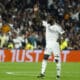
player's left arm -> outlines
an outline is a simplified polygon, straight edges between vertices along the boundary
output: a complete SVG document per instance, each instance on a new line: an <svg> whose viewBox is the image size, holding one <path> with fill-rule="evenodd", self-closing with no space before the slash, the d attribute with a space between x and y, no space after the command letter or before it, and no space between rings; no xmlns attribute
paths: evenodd
<svg viewBox="0 0 80 80"><path fill-rule="evenodd" d="M60 25L57 29L59 34L58 42L61 43L61 41L65 39L66 38L66 34L64 30L63 30L61 26Z"/></svg>

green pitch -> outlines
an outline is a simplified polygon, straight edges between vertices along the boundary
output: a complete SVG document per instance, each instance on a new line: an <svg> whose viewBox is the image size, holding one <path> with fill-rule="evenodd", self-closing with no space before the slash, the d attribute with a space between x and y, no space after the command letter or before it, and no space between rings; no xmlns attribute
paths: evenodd
<svg viewBox="0 0 80 80"><path fill-rule="evenodd" d="M56 67L55 63L50 62L49 64L48 62L46 73L46 77L43 79L38 79L37 76L38 75L39 75L41 67L41 63L0 63L0 80L52 80L56 80ZM80 80L80 63L62 63L62 67L61 80Z"/></svg>

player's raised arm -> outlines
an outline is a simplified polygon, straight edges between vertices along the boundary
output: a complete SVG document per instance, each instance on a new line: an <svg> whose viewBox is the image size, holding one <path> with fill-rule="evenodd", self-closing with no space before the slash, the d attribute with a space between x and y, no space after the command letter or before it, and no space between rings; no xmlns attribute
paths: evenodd
<svg viewBox="0 0 80 80"><path fill-rule="evenodd" d="M50 24L48 24L47 21L42 20L42 24L45 28L46 27Z"/></svg>

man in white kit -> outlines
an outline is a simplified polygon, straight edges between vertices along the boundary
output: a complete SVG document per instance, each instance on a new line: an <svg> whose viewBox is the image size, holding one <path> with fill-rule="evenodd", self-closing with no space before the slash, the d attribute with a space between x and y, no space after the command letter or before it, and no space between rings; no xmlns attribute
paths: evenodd
<svg viewBox="0 0 80 80"><path fill-rule="evenodd" d="M46 28L46 34L45 32L46 42L46 47L44 53L44 58L42 62L42 66L40 76L39 74L38 78L42 78L45 77L45 72L47 64L48 59L51 54L53 53L54 55L55 60L56 64L57 76L56 75L57 80L60 80L61 66L60 53L59 42L58 41L61 36L64 32L64 31L61 26L56 23L53 17L52 17L47 20L49 21L42 21L43 26Z"/></svg>

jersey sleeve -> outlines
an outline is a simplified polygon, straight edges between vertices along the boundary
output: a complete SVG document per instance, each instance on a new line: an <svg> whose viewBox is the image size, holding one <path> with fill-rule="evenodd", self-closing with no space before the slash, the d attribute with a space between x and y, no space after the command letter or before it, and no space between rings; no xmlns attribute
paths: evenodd
<svg viewBox="0 0 80 80"><path fill-rule="evenodd" d="M58 29L58 31L61 35L65 33L66 32L62 29L61 25Z"/></svg>
<svg viewBox="0 0 80 80"><path fill-rule="evenodd" d="M49 27L50 30L57 32L62 35L65 31L64 31L60 25L56 24L54 25Z"/></svg>

